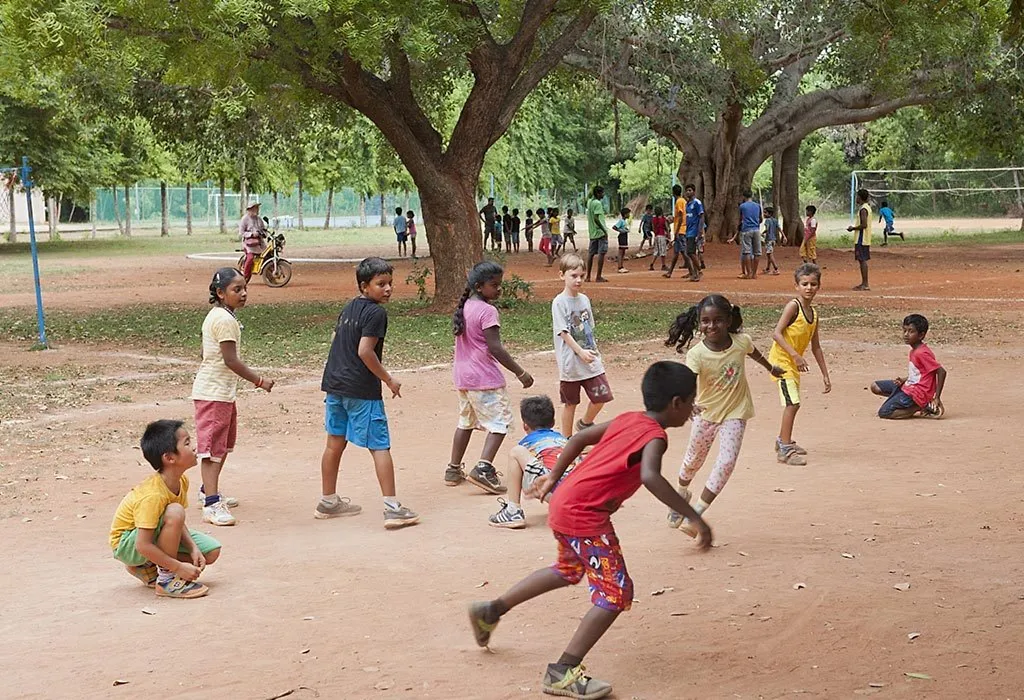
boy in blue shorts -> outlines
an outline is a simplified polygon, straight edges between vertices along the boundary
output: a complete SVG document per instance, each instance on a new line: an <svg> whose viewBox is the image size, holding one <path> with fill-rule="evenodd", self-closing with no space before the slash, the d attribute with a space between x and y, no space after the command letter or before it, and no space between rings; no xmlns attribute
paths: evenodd
<svg viewBox="0 0 1024 700"><path fill-rule="evenodd" d="M209 588L197 581L205 567L218 559L221 547L217 540L201 532L188 529L185 525L188 485L185 472L197 464L196 452L181 420L157 420L146 427L140 444L143 455L157 473L133 488L119 504L111 525L110 542L114 557L123 564L130 573L146 585L154 588L157 596L186 599L202 597L208 594Z"/></svg>
<svg viewBox="0 0 1024 700"><path fill-rule="evenodd" d="M555 417L555 407L548 396L534 396L523 399L520 405L520 413L526 435L509 453L507 491L507 499L499 498L500 510L489 518L490 526L510 529L522 529L526 527L525 514L520 504L521 497L525 488L527 495L536 480L550 473L562 452L567 440L563 435L554 429ZM563 478L573 471L571 465Z"/></svg>
<svg viewBox="0 0 1024 700"><path fill-rule="evenodd" d="M381 363L388 316L383 306L391 297L393 282L393 267L379 256L361 260L355 272L360 295L349 302L340 313L322 379L321 390L325 392L327 443L321 460L322 496L313 513L318 520L359 514L362 509L336 493L341 456L348 443L368 449L371 454L384 501L384 525L388 530L416 524L420 517L396 499L394 466L390 450L390 438L381 387L382 382L388 386L393 398L400 397L401 385Z"/></svg>

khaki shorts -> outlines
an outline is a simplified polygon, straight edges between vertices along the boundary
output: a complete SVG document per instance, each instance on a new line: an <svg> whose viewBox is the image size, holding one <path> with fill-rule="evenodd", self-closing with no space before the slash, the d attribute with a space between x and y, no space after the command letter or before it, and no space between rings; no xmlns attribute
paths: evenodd
<svg viewBox="0 0 1024 700"><path fill-rule="evenodd" d="M800 250L800 254L801 258L813 260L816 259L816 238L812 238L810 239L806 239L801 243Z"/></svg>
<svg viewBox="0 0 1024 700"><path fill-rule="evenodd" d="M513 422L513 415L510 401L506 387L496 389L482 390L459 390L459 413L458 428L464 430L478 429L497 434L507 434Z"/></svg>

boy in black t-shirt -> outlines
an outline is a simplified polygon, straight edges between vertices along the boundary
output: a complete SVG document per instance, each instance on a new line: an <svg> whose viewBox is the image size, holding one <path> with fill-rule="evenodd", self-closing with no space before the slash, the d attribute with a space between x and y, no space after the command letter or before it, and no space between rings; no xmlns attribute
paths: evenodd
<svg viewBox="0 0 1024 700"><path fill-rule="evenodd" d="M380 257L369 257L358 263L356 274L360 295L346 304L339 317L322 379L321 390L325 392L327 441L321 462L323 495L315 510L315 518L322 519L359 514L361 507L339 498L336 492L341 456L348 443L369 449L384 499L384 526L390 529L416 524L420 516L400 504L396 497L394 467L391 452L387 418L382 398L381 382L388 386L393 398L400 397L401 384L385 369L381 362L387 326L387 313L382 304L388 302L392 293L393 267Z"/></svg>

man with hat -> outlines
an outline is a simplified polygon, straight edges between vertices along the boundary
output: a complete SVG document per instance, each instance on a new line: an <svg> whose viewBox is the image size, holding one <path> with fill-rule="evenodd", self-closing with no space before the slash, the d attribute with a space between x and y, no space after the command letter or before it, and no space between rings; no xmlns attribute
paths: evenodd
<svg viewBox="0 0 1024 700"><path fill-rule="evenodd" d="M262 252L265 246L266 226L259 213L261 203L257 201L249 204L239 224L239 233L245 249L245 259L242 270L244 277L248 283L252 273L254 258Z"/></svg>

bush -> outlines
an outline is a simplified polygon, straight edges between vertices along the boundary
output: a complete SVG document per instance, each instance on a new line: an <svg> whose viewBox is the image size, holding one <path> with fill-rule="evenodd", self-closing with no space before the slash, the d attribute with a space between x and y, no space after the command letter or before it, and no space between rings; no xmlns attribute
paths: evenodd
<svg viewBox="0 0 1024 700"><path fill-rule="evenodd" d="M406 284L415 284L417 288L417 300L422 303L426 303L430 301L430 297L427 291L427 281L432 272L429 266L425 264L421 266L414 263L412 270L406 278Z"/></svg>

